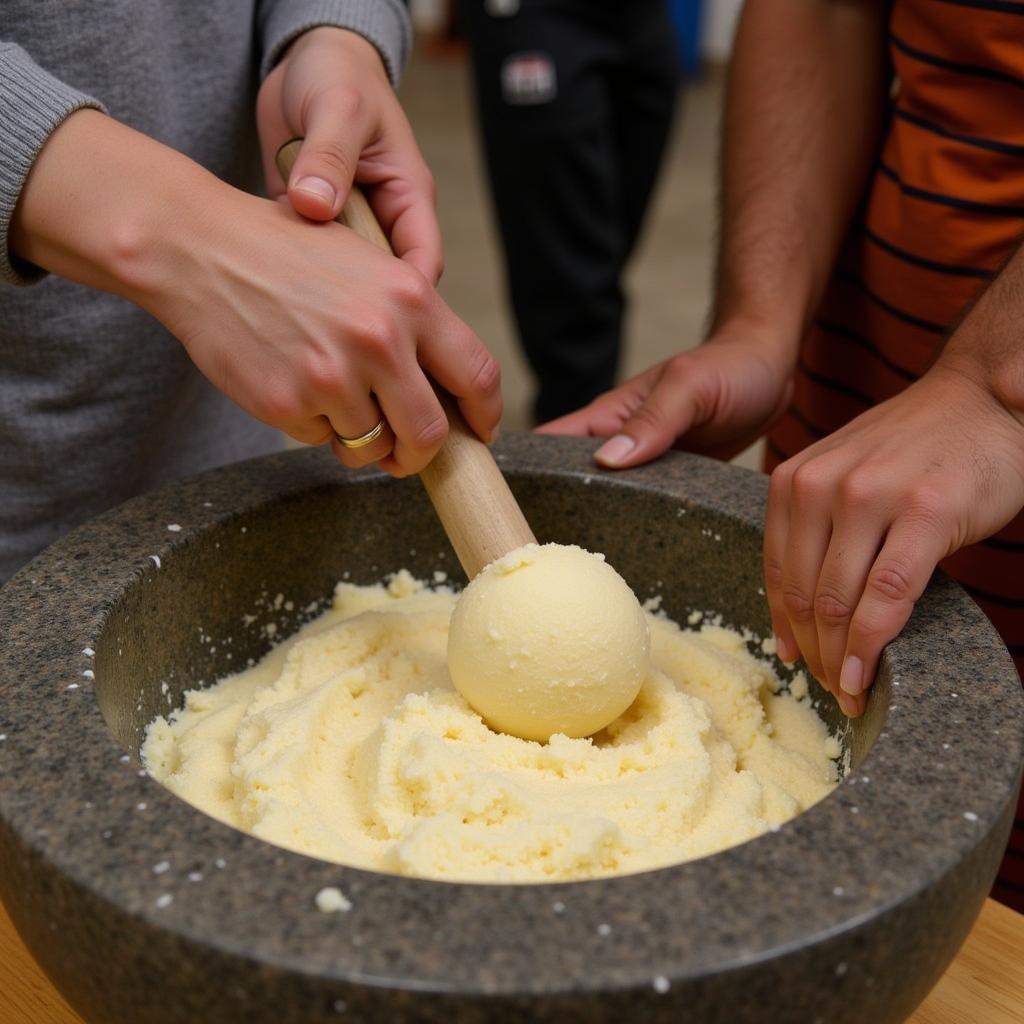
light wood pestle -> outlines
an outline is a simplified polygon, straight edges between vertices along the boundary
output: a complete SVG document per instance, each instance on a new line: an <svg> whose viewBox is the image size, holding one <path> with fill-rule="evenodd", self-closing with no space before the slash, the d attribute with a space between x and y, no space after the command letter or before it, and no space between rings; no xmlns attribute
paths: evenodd
<svg viewBox="0 0 1024 1024"><path fill-rule="evenodd" d="M467 577L471 579L490 562L527 543L534 542L535 538L489 449L466 424L453 398L437 389L450 425L448 437L432 461L419 475ZM387 253L393 253L390 244L360 189L354 186L337 221ZM277 165L283 177L287 182L302 141L296 138L282 146L277 155Z"/></svg>

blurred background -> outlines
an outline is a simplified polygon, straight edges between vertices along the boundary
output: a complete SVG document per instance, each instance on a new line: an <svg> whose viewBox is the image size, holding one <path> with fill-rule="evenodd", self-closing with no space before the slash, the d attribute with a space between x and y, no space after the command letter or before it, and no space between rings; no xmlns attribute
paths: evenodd
<svg viewBox="0 0 1024 1024"><path fill-rule="evenodd" d="M641 234L623 282L629 299L619 376L620 381L701 340L709 303L715 232L719 121L723 95L724 69L741 0L666 0L673 24L678 62L678 100L667 146ZM508 301L501 241L496 225L479 138L470 56L453 0L410 0L417 36L414 56L401 85L400 96L437 183L439 215L444 236L446 267L440 290L451 306L473 327L498 358L503 370L506 429L526 429L532 425L531 401L536 386L522 351ZM511 16L519 9L516 0L479 0L492 16ZM759 469L759 451L754 447L736 460Z"/></svg>

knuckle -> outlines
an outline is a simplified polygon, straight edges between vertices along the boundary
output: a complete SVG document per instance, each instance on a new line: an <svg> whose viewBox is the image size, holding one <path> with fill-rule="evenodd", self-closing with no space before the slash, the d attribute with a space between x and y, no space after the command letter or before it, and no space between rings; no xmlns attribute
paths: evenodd
<svg viewBox="0 0 1024 1024"><path fill-rule="evenodd" d="M351 330L354 343L362 354L372 362L379 365L392 365L397 357L397 348L398 334L393 323L387 316L375 311L367 311L358 317Z"/></svg>
<svg viewBox="0 0 1024 1024"><path fill-rule="evenodd" d="M437 190L436 180L432 172L424 165L422 169L422 186L424 192L431 204L436 204Z"/></svg>
<svg viewBox="0 0 1024 1024"><path fill-rule="evenodd" d="M821 498L829 490L830 482L826 469L819 464L817 460L811 459L801 464L792 474L792 490L795 501L813 502Z"/></svg>
<svg viewBox="0 0 1024 1024"><path fill-rule="evenodd" d="M262 388L252 410L255 416L262 421L276 426L293 423L303 418L304 408L297 392L291 388L267 386Z"/></svg>
<svg viewBox="0 0 1024 1024"><path fill-rule="evenodd" d="M781 590L783 583L783 568L780 560L770 556L765 558L764 563L764 573L766 583L769 589L776 590Z"/></svg>
<svg viewBox="0 0 1024 1024"><path fill-rule="evenodd" d="M887 602L901 603L915 600L917 595L913 593L912 577L909 565L902 561L894 558L888 558L875 566L869 576L868 588Z"/></svg>
<svg viewBox="0 0 1024 1024"><path fill-rule="evenodd" d="M648 400L644 402L630 415L630 423L658 436L665 436L670 435L674 437L674 432L663 409L656 402Z"/></svg>
<svg viewBox="0 0 1024 1024"><path fill-rule="evenodd" d="M469 376L470 388L474 393L485 396L490 396L500 389L501 377L501 368L495 357L479 343L470 357Z"/></svg>
<svg viewBox="0 0 1024 1024"><path fill-rule="evenodd" d="M414 426L413 435L410 441L411 445L419 450L431 450L440 446L446 438L448 433L448 425L447 420L442 411L438 410L422 417Z"/></svg>
<svg viewBox="0 0 1024 1024"><path fill-rule="evenodd" d="M336 392L342 383L343 375L340 368L333 360L322 355L307 357L304 369L304 374L307 385L311 390L319 394Z"/></svg>
<svg viewBox="0 0 1024 1024"><path fill-rule="evenodd" d="M854 509L863 508L871 503L877 495L878 491L877 485L873 478L864 470L853 470L841 480L838 490L840 501L846 507Z"/></svg>
<svg viewBox="0 0 1024 1024"><path fill-rule="evenodd" d="M352 158L344 143L340 139L331 138L321 140L317 145L314 152L317 162L340 176L348 177L354 174L355 168L352 162Z"/></svg>
<svg viewBox="0 0 1024 1024"><path fill-rule="evenodd" d="M417 312L422 312L427 308L433 296L433 290L425 277L417 270L404 264L399 264L393 271L393 277L389 284L389 289L394 300L401 308Z"/></svg>
<svg viewBox="0 0 1024 1024"><path fill-rule="evenodd" d="M908 497L903 514L905 518L920 527L929 530L940 531L943 526L943 503L939 494L930 487L920 485L912 489Z"/></svg>
<svg viewBox="0 0 1024 1024"><path fill-rule="evenodd" d="M805 591L792 582L785 582L782 588L782 601L787 613L791 620L800 623L810 622L814 616L814 604Z"/></svg>
<svg viewBox="0 0 1024 1024"><path fill-rule="evenodd" d="M777 465L769 477L769 496L774 500L778 500L789 491L792 484L794 469L793 460L788 460Z"/></svg>
<svg viewBox="0 0 1024 1024"><path fill-rule="evenodd" d="M851 602L847 600L837 588L823 585L816 593L814 599L815 616L818 621L828 626L837 626L845 624L850 618L854 610Z"/></svg>

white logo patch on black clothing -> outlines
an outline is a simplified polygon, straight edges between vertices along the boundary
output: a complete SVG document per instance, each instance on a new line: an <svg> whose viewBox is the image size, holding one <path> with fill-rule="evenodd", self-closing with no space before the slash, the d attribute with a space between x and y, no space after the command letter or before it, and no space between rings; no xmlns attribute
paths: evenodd
<svg viewBox="0 0 1024 1024"><path fill-rule="evenodd" d="M557 94L556 70L554 62L550 55L541 51L530 51L512 54L503 62L501 70L502 91L505 101L511 105L537 105L547 103L553 100Z"/></svg>
<svg viewBox="0 0 1024 1024"><path fill-rule="evenodd" d="M518 13L520 6L520 0L485 0L485 11L493 17L511 17Z"/></svg>

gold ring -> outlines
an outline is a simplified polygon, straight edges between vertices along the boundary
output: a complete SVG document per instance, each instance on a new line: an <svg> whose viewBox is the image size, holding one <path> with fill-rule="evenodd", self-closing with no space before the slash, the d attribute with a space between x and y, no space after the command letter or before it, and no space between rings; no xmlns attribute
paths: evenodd
<svg viewBox="0 0 1024 1024"><path fill-rule="evenodd" d="M364 447L370 444L377 439L384 433L385 426L385 422L382 418L370 431L356 438L347 438L335 433L335 437L340 444L346 448L351 449L356 449Z"/></svg>

